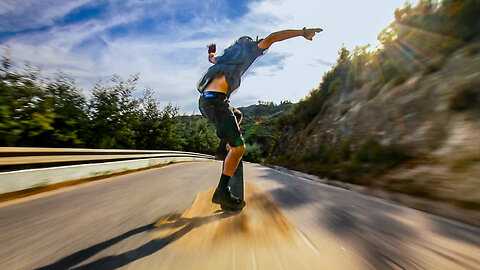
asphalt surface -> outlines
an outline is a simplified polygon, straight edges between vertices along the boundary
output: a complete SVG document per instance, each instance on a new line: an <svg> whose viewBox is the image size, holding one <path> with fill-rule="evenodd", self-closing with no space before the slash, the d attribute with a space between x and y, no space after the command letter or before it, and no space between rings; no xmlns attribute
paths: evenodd
<svg viewBox="0 0 480 270"><path fill-rule="evenodd" d="M0 269L175 269L175 257L180 252L169 248L171 241L152 241L152 231L157 221L172 213L181 213L190 207L199 193L215 186L221 169L221 162L188 162L147 170L62 189L0 204ZM467 225L334 187L328 186L255 164L245 164L245 179L273 198L281 212L316 250L317 258L333 261L329 269L358 269L480 269L480 228ZM185 231L180 237L187 237L190 231ZM207 257L202 259L213 261L216 257Z"/></svg>

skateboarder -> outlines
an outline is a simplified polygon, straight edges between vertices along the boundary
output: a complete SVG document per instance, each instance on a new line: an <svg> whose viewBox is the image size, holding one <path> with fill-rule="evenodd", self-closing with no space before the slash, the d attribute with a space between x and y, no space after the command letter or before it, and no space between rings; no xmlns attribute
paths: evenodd
<svg viewBox="0 0 480 270"><path fill-rule="evenodd" d="M228 186L230 178L234 173L245 151L245 143L239 128L239 123L241 119L241 114L229 106L229 97L240 85L241 77L255 60L259 56L264 54L265 50L269 48L273 43L296 37L302 36L308 40L312 40L316 33L323 31L321 28L304 28L299 30L285 30L272 33L264 39L255 41L251 38L247 36L242 37L229 47L225 49L222 55L217 56L215 43L208 46L208 59L213 64L202 77L198 84L197 88L201 95L199 101L199 108L202 115L215 125L217 136L222 140L216 154L221 156L222 148L225 149L225 143L228 143L229 149L225 156L224 161L222 174L218 185L212 198L212 202L220 204L224 207L234 210L240 210L245 206L245 202L241 199L232 195Z"/></svg>

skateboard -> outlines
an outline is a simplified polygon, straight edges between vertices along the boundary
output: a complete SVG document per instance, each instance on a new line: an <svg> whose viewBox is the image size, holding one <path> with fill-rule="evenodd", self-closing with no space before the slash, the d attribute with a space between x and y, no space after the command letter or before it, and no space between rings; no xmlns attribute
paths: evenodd
<svg viewBox="0 0 480 270"><path fill-rule="evenodd" d="M244 200L244 191L243 170L243 157L240 161L238 166L235 172L232 176L229 182L229 186L231 189L232 195L241 199Z"/></svg>
<svg viewBox="0 0 480 270"><path fill-rule="evenodd" d="M229 185L232 195L241 199L242 200L244 200L244 190L243 169L243 157L240 161L238 166L236 170L232 176L229 182ZM221 206L222 210L228 211L232 210L227 208L228 207ZM240 211L242 210L238 210L236 211Z"/></svg>

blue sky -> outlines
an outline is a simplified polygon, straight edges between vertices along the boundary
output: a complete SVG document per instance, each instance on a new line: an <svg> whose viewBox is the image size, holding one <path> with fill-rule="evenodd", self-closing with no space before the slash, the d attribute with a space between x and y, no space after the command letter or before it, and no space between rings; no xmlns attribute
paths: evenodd
<svg viewBox="0 0 480 270"><path fill-rule="evenodd" d="M60 70L72 76L87 96L94 82L100 79L107 80L115 73L126 78L135 73L140 73L139 90L148 87L154 89L156 98L164 105L170 102L181 107L181 111L187 113L198 113L196 83L210 64L207 59L206 45L215 42L219 53L240 36L264 37L274 31L306 27L323 27L324 31L315 37L312 42L297 38L275 44L254 63L243 79L241 88L230 98L232 106L244 106L256 103L258 100L279 102L283 100L297 101L305 96L320 83L323 73L329 70L337 57L337 52L343 44L349 49L353 49L356 45L377 44L376 38L379 32L393 20L393 13L396 8L403 6L404 0L367 0L363 1L341 0L332 1L320 0L267 0L263 1L199 0L123 0L119 1L63 0L1 0L0 5L0 47L10 46L12 58L18 63L26 61L41 66L44 74L51 75Z"/></svg>

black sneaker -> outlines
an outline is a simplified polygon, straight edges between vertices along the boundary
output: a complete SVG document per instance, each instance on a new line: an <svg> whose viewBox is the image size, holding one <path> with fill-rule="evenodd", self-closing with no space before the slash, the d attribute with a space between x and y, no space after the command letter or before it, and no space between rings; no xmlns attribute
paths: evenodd
<svg viewBox="0 0 480 270"><path fill-rule="evenodd" d="M245 206L246 202L232 195L229 187L225 188L227 189L216 189L214 194L212 198L212 202L218 204L220 204L222 208L223 209L231 211L238 211L242 210Z"/></svg>

